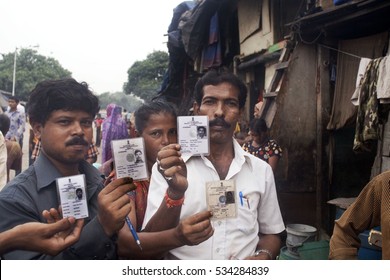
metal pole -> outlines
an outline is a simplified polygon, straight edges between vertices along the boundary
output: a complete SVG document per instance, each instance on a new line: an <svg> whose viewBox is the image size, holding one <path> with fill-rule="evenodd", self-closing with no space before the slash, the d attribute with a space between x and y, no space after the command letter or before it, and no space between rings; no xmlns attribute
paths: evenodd
<svg viewBox="0 0 390 280"><path fill-rule="evenodd" d="M17 48L15 48L14 59L13 77L12 95L13 96L15 95L15 91L16 75L16 64L17 52Z"/></svg>

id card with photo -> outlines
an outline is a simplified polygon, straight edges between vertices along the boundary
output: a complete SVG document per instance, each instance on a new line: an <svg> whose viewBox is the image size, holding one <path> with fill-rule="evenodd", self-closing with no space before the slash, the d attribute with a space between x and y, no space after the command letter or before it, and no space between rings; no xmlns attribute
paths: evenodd
<svg viewBox="0 0 390 280"><path fill-rule="evenodd" d="M206 182L206 190L208 210L213 212L213 218L219 219L228 218L232 218L236 217L237 209L236 193L236 189L234 180L220 180L222 181Z"/></svg>
<svg viewBox="0 0 390 280"><path fill-rule="evenodd" d="M209 124L207 116L181 116L177 118L178 142L181 146L181 153L184 155L209 155Z"/></svg>
<svg viewBox="0 0 390 280"><path fill-rule="evenodd" d="M142 137L135 138L118 140L113 140L111 143L112 147L112 151L116 173L117 178L127 177L131 177L135 181L147 179L148 177L147 165L145 152L144 145L144 141Z"/></svg>
<svg viewBox="0 0 390 280"><path fill-rule="evenodd" d="M56 181L57 188L59 196L62 209L62 213L63 217L74 217L77 219L87 218L89 215L88 211L87 198L85 178L85 174L78 175L58 178Z"/></svg>

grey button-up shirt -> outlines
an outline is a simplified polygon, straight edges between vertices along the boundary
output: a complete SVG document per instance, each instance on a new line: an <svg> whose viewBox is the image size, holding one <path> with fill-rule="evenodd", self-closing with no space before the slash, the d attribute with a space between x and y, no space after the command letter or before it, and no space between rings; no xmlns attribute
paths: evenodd
<svg viewBox="0 0 390 280"><path fill-rule="evenodd" d="M42 211L52 208L58 209L60 204L56 184L56 179L62 177L58 170L53 166L46 156L43 154L37 158L36 162L27 169L12 180L0 193L0 232L7 230L19 224L30 222L46 222L42 215ZM37 252L17 250L7 253L1 257L4 259L117 259L115 241L116 236L109 237L105 235L104 231L97 218L98 210L98 203L97 201L98 193L104 188L102 175L91 165L85 161L80 163L79 172L85 174L89 216L85 222L79 241L72 246L66 249L54 257Z"/></svg>

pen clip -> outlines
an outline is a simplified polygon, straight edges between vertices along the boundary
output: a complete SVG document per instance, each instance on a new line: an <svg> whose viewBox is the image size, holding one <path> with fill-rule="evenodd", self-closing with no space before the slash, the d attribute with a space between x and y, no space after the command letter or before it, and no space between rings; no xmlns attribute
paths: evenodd
<svg viewBox="0 0 390 280"><path fill-rule="evenodd" d="M242 191L239 192L240 202L240 203L242 207L244 203L243 202L243 195Z"/></svg>

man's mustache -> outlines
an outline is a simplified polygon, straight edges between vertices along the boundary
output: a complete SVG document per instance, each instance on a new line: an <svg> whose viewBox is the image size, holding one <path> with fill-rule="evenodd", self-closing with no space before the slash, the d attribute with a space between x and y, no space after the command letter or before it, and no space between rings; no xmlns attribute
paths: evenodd
<svg viewBox="0 0 390 280"><path fill-rule="evenodd" d="M65 143L66 146L76 145L80 145L89 146L89 143L82 138L80 137L75 137Z"/></svg>
<svg viewBox="0 0 390 280"><path fill-rule="evenodd" d="M221 118L217 118L215 119L210 121L209 124L210 127L215 126L221 126L226 128L230 128L232 126L223 119Z"/></svg>

